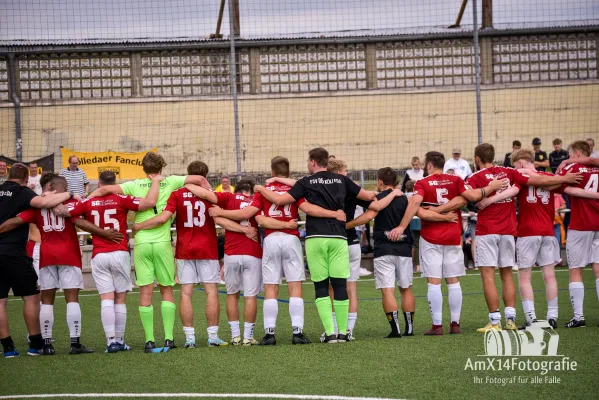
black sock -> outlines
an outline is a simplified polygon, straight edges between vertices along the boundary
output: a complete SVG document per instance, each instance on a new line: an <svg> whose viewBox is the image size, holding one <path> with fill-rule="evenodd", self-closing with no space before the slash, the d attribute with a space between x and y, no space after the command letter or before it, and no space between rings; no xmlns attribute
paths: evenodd
<svg viewBox="0 0 599 400"><path fill-rule="evenodd" d="M406 328L405 329L406 335L411 334L413 334L413 321L415 312L404 312L404 316L405 324Z"/></svg>
<svg viewBox="0 0 599 400"><path fill-rule="evenodd" d="M71 339L71 345L80 345L80 338L78 337L73 337L69 338Z"/></svg>
<svg viewBox="0 0 599 400"><path fill-rule="evenodd" d="M0 339L0 343L1 343L5 351L11 350L14 349L14 343L10 335L8 337Z"/></svg>
<svg viewBox="0 0 599 400"><path fill-rule="evenodd" d="M398 311L394 311L386 313L387 318L391 328L391 333L394 334L398 335L400 334L400 330L398 320Z"/></svg>
<svg viewBox="0 0 599 400"><path fill-rule="evenodd" d="M29 335L30 347L30 348L35 349L41 349L43 346L44 341L41 334L37 334L35 335Z"/></svg>

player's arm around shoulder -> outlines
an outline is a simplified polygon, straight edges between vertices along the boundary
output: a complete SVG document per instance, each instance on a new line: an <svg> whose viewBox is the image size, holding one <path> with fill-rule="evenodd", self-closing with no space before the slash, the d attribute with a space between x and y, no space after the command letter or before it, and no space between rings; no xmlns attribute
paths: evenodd
<svg viewBox="0 0 599 400"><path fill-rule="evenodd" d="M194 196L201 198L210 202L210 203L217 204L218 202L218 198L217 194L201 186L193 184L185 184L185 188L191 192Z"/></svg>
<svg viewBox="0 0 599 400"><path fill-rule="evenodd" d="M5 234L26 223L21 217L17 216L17 217L10 218L0 225L0 234Z"/></svg>
<svg viewBox="0 0 599 400"><path fill-rule="evenodd" d="M297 220L294 219L289 221L283 221L270 217L263 215L256 215L255 219L261 227L268 229L279 230L294 230L298 228Z"/></svg>
<svg viewBox="0 0 599 400"><path fill-rule="evenodd" d="M399 189L393 189L390 193L380 200L375 197L375 199L368 208L368 210L376 211L377 213L391 204L392 201L397 197L404 196L403 192Z"/></svg>
<svg viewBox="0 0 599 400"><path fill-rule="evenodd" d="M334 211L326 209L308 202L309 201L305 201L299 205L299 209L308 215L312 217L319 218L331 218L336 219L342 222L346 222L346 216L343 210L338 210Z"/></svg>
<svg viewBox="0 0 599 400"><path fill-rule="evenodd" d="M282 194L272 191L268 189L263 186L259 185L254 186L254 191L261 194L265 199L274 204L279 205L285 205L293 203L297 200L291 193L296 193L297 189L296 188L300 183L302 181L298 181L288 192ZM302 197L304 196L298 196L298 199Z"/></svg>
<svg viewBox="0 0 599 400"><path fill-rule="evenodd" d="M110 185L102 186L93 191L87 198L91 198L102 197L112 194L126 194L130 195L133 193L136 182L134 181L130 181L119 185Z"/></svg>
<svg viewBox="0 0 599 400"><path fill-rule="evenodd" d="M599 200L599 194L598 192L588 191L582 188L572 187L573 186L569 186L564 189L564 193L565 193L571 196L588 199L595 200Z"/></svg>

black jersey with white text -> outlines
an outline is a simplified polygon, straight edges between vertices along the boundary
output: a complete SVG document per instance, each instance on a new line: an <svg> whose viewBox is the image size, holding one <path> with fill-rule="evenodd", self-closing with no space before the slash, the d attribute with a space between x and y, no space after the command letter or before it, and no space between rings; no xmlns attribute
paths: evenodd
<svg viewBox="0 0 599 400"><path fill-rule="evenodd" d="M347 223L352 222L355 218L356 207L359 206L363 207L365 212L372 202L365 201L355 198L347 198L345 204L344 211L346 215ZM346 229L348 245L359 244L359 240L357 235L356 228Z"/></svg>
<svg viewBox="0 0 599 400"><path fill-rule="evenodd" d="M388 239L385 232L389 232L400 225L406 211L408 204L408 200L406 196L402 196L394 198L389 206L379 212L375 218L374 223L374 258L389 255L405 257L412 257L412 250L413 242L411 232L409 226L404 231L405 238L401 241L395 242ZM392 190L388 189L377 195L377 200L380 200L390 194Z"/></svg>
<svg viewBox="0 0 599 400"><path fill-rule="evenodd" d="M0 224L11 218L15 217L21 212L29 208L31 200L38 195L29 188L12 181L8 181L0 185ZM25 249L29 231L29 226L26 224L20 226L12 231L4 234L0 234L0 256L27 256L26 249Z"/></svg>
<svg viewBox="0 0 599 400"><path fill-rule="evenodd" d="M356 198L362 188L346 176L326 171L322 171L309 176L301 178L288 192L296 201L304 197L306 201L328 210L334 211L345 208L346 200L352 198ZM308 215L306 219L306 238L317 237L327 237L347 239L345 227L345 223L332 218L322 218L312 217Z"/></svg>

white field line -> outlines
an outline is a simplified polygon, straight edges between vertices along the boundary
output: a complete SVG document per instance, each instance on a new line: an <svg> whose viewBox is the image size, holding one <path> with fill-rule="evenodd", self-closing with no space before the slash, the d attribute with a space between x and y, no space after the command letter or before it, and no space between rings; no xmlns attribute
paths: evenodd
<svg viewBox="0 0 599 400"><path fill-rule="evenodd" d="M74 393L66 393L62 394L43 394L21 395L6 395L0 396L0 400L17 399L65 398L161 398L222 398L281 399L312 400L401 400L397 399L370 397L354 397L331 395L307 395L285 394L261 394L209 393L84 393L80 394Z"/></svg>

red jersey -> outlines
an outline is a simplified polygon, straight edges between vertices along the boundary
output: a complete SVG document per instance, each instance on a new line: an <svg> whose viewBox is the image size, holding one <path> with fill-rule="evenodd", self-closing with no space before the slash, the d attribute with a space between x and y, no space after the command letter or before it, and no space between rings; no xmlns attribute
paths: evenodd
<svg viewBox="0 0 599 400"><path fill-rule="evenodd" d="M49 209L30 209L24 211L18 215L24 222L35 224L40 231L41 237L39 268L53 265L82 267L81 252L75 226L71 219L54 215ZM70 205L74 201L69 201L63 204Z"/></svg>
<svg viewBox="0 0 599 400"><path fill-rule="evenodd" d="M487 235L494 234L515 236L517 232L516 209L514 200L510 198L491 205L484 209L478 212L478 218L476 226L476 235ZM480 170L469 177L466 181L466 189L484 188L494 179L503 179L508 178L510 187L516 185L518 188L527 185L529 177L512 168L496 166ZM502 190L489 195L491 197L502 191Z"/></svg>
<svg viewBox="0 0 599 400"><path fill-rule="evenodd" d="M28 257L33 258L33 254L36 242L31 240L28 240L26 246L26 250Z"/></svg>
<svg viewBox="0 0 599 400"><path fill-rule="evenodd" d="M280 221L288 222L294 219L298 220L298 207L306 200L302 198L293 203L283 206L279 206L270 202L259 193L254 196L251 206L255 207L261 210L261 215L262 215L276 219ZM267 186L266 189L282 194L287 192L292 187L281 183L276 182L271 185ZM264 229L265 237L274 232L282 232L299 237L299 232L297 229L293 230L280 230Z"/></svg>
<svg viewBox="0 0 599 400"><path fill-rule="evenodd" d="M554 236L554 215L555 213L554 194L545 188L530 186L523 186L520 191L517 197L518 201L518 216L517 237L538 236ZM546 176L553 176L553 174L541 171L536 174Z"/></svg>
<svg viewBox="0 0 599 400"><path fill-rule="evenodd" d="M227 231L225 233L225 255L248 255L258 258L262 258L262 248L260 244L248 238L242 233ZM253 197L244 195L240 193L217 192L218 204L221 208L229 210L239 210L244 208L251 204ZM257 228L258 225L254 217L251 219L239 222L242 225Z"/></svg>
<svg viewBox="0 0 599 400"><path fill-rule="evenodd" d="M102 229L112 229L120 232L124 237L120 243L115 243L94 235L92 238L93 249L92 258L101 253L107 253L117 251L129 251L129 240L127 232L127 217L128 211L139 211L140 198L122 195L112 194L103 197L87 199L69 206L69 211L72 217L77 217L84 215L86 219Z"/></svg>
<svg viewBox="0 0 599 400"><path fill-rule="evenodd" d="M574 196L570 196L571 214L569 229L581 231L599 231L599 200L587 199ZM577 173L581 173L583 177L582 181L577 184L568 185L573 187L582 188L586 191L597 193L599 185L599 168L575 163L569 165L560 172L560 175L564 175L568 172Z"/></svg>
<svg viewBox="0 0 599 400"><path fill-rule="evenodd" d="M185 188L180 188L172 193L169 198L164 210L176 214L176 223L177 237L175 258L185 260L218 260L218 251L216 229L213 218L209 216L208 210L213 204L195 196Z"/></svg>
<svg viewBox="0 0 599 400"><path fill-rule="evenodd" d="M422 197L424 202L444 204L456 197L461 195L466 189L463 181L459 176L446 174L434 174L417 181L414 187L414 194ZM436 222L422 221L421 236L428 242L439 245L460 245L462 232L461 216L461 212L457 209L458 217L457 222Z"/></svg>

